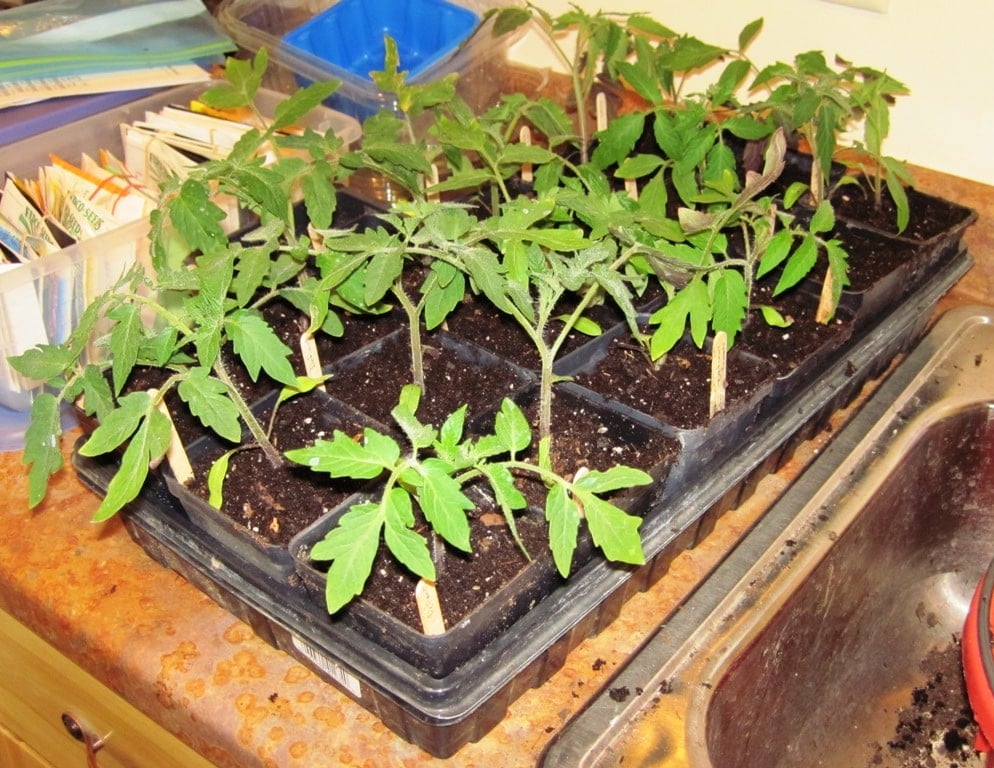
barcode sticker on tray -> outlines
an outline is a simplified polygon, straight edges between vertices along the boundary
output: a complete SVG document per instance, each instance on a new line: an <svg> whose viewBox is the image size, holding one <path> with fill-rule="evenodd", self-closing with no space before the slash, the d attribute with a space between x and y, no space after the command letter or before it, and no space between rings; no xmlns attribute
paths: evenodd
<svg viewBox="0 0 994 768"><path fill-rule="evenodd" d="M294 647L323 672L327 674L332 680L340 685L348 692L357 698L361 698L361 685L358 679L339 664L329 659L314 648L296 636L291 636Z"/></svg>

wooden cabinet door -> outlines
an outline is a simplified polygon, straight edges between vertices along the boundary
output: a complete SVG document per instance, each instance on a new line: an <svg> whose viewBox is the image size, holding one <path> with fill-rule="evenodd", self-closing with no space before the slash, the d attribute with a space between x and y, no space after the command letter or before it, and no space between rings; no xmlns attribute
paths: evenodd
<svg viewBox="0 0 994 768"><path fill-rule="evenodd" d="M47 764L68 768L87 768L87 757L84 743L73 738L63 722L63 714L70 713L80 725L98 738L106 737L104 745L95 753L98 768L209 768L209 762L49 645L6 613L0 610L0 727L8 731L9 739L0 738L0 758L6 757L8 750L14 757L2 764L28 768L47 768Z"/></svg>

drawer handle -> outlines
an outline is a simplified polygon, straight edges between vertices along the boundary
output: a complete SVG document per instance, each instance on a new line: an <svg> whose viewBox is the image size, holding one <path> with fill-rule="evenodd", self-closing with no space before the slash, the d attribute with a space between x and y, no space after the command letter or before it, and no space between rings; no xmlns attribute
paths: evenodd
<svg viewBox="0 0 994 768"><path fill-rule="evenodd" d="M87 768L98 768L96 754L105 744L109 736L100 738L84 727L75 716L68 712L64 712L61 716L62 723L68 733L76 740L84 744L86 750Z"/></svg>

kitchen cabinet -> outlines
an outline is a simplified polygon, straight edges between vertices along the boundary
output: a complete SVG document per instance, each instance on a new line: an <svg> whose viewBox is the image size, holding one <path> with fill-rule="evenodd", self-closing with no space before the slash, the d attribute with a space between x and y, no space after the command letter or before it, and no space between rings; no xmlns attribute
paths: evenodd
<svg viewBox="0 0 994 768"><path fill-rule="evenodd" d="M158 768L209 768L209 762L56 650L5 612L0 611L0 762L12 768L94 768L140 768L151 766ZM96 749L88 756L88 749L94 745Z"/></svg>

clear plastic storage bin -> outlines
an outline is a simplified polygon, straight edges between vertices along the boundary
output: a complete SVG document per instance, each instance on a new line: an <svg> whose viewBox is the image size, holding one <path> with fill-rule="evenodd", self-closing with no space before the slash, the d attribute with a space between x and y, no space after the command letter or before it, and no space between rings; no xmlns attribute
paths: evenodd
<svg viewBox="0 0 994 768"><path fill-rule="evenodd" d="M0 272L0 449L16 448L34 395L40 390L40 382L27 380L13 369L6 360L42 343L64 342L93 298L109 289L133 264L149 262L148 219L130 223L29 263L5 266ZM50 164L52 153L76 163L83 152L94 155L103 147L119 156L123 155L120 125L144 118L145 112L157 110L167 105L187 103L207 87L202 83L162 91L69 124L40 133L32 137L0 147L0 174L8 172L24 177L36 177L38 168ZM307 123L316 130L333 130L349 144L360 138L360 127L353 118L325 109ZM283 95L264 92L257 100L263 112L270 111Z"/></svg>

